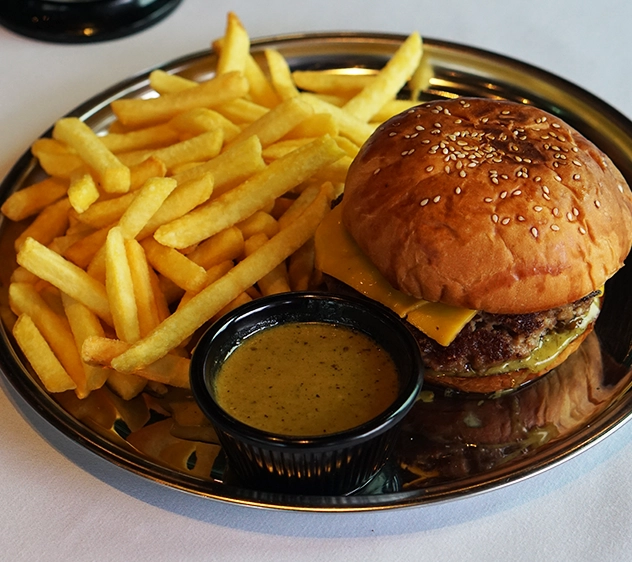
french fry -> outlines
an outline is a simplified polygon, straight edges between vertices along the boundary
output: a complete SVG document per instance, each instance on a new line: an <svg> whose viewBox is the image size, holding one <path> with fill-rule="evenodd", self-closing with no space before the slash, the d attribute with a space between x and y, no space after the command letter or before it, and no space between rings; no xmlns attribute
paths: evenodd
<svg viewBox="0 0 632 562"><path fill-rule="evenodd" d="M112 193L124 193L128 191L130 186L130 172L128 167L123 165L111 151L107 149L98 136L83 122L76 118L69 117L58 120L53 129L53 137L64 142L73 148L81 158L97 175L104 191Z"/></svg>
<svg viewBox="0 0 632 562"><path fill-rule="evenodd" d="M313 237L289 257L288 273L289 283L292 291L304 291L309 288L314 270L315 256L314 241Z"/></svg>
<svg viewBox="0 0 632 562"><path fill-rule="evenodd" d="M365 142L374 131L374 127L352 115L348 112L325 101L313 94L306 93L302 93L301 97L311 105L315 111L321 113L323 112L331 114L338 126L341 135L348 138L360 147Z"/></svg>
<svg viewBox="0 0 632 562"><path fill-rule="evenodd" d="M148 179L156 177L164 177L167 172L166 164L154 156L152 155L147 158L138 164L130 166L131 179L130 182L130 191L134 191L140 188Z"/></svg>
<svg viewBox="0 0 632 562"><path fill-rule="evenodd" d="M61 293L62 301L65 314L67 318L75 341L77 354L80 358L80 351L84 342L88 337L97 336L103 336L104 331L97 316L86 307L65 293ZM109 375L109 370L99 366L89 365L82 361L84 376L81 386L77 381L77 395L82 385L85 389L85 395L94 390L102 387L105 383Z"/></svg>
<svg viewBox="0 0 632 562"><path fill-rule="evenodd" d="M276 220L270 214L263 211L257 211L247 219L241 222L236 225L242 233L244 239L247 239L256 234L263 233L269 238L270 238L279 232L279 226Z"/></svg>
<svg viewBox="0 0 632 562"><path fill-rule="evenodd" d="M111 108L119 120L125 125L139 127L166 121L183 111L199 107L214 107L243 96L247 91L248 85L246 79L238 73L230 72L213 78L195 87L149 99L121 99L111 102Z"/></svg>
<svg viewBox="0 0 632 562"><path fill-rule="evenodd" d="M173 144L179 141L178 131L169 124L161 124L123 133L110 133L100 137L104 145L114 154L139 150L144 149L155 149Z"/></svg>
<svg viewBox="0 0 632 562"><path fill-rule="evenodd" d="M110 227L110 225L93 232L77 241L62 252L63 257L67 259L76 265L83 269L87 268L97 252L105 243Z"/></svg>
<svg viewBox="0 0 632 562"><path fill-rule="evenodd" d="M70 185L68 189L68 198L71 205L79 214L88 209L93 203L99 199L99 192L92 175L87 173L72 174Z"/></svg>
<svg viewBox="0 0 632 562"><path fill-rule="evenodd" d="M206 108L195 108L177 115L169 121L169 127L176 130L180 135L189 136L195 136L205 132L220 129L222 130L225 142L232 140L241 130L238 126L216 111Z"/></svg>
<svg viewBox="0 0 632 562"><path fill-rule="evenodd" d="M51 177L15 192L10 195L1 206L0 211L7 217L13 221L20 221L36 214L63 197L67 192L69 184L67 180Z"/></svg>
<svg viewBox="0 0 632 562"><path fill-rule="evenodd" d="M144 186L139 190L137 195L122 215L118 223L122 235L125 240L134 238L141 232L148 222L156 212L163 204L176 187L177 183L173 178L152 178L146 182Z"/></svg>
<svg viewBox="0 0 632 562"><path fill-rule="evenodd" d="M251 137L242 142L233 144L215 158L206 163L171 176L180 184L199 178L209 173L213 175L214 181L214 195L217 196L244 181L265 168L265 163L262 158L262 148L258 137Z"/></svg>
<svg viewBox="0 0 632 562"><path fill-rule="evenodd" d="M300 139L328 135L333 137L337 137L339 133L339 129L332 115L328 113L315 113L304 120L287 133L283 138L287 140L292 139Z"/></svg>
<svg viewBox="0 0 632 562"><path fill-rule="evenodd" d="M46 302L42 296L32 285L24 283L20 284L13 283L9 288L9 296L12 309L19 315L27 315L32 320L49 347L63 366L64 370L74 383L74 387L79 398L85 397L89 392L83 367L69 324L65 317L57 314Z"/></svg>
<svg viewBox="0 0 632 562"><path fill-rule="evenodd" d="M140 244L134 239L130 239L125 242L125 247L126 255L130 270L135 300L137 304L137 310L140 336L144 337L159 324L162 319L157 305L157 301L154 292L151 278L150 269L144 250Z"/></svg>
<svg viewBox="0 0 632 562"><path fill-rule="evenodd" d="M27 238L22 245L17 255L17 260L20 265L38 277L50 283L61 291L65 292L89 308L108 324L112 326L112 318L108 299L104 286L89 275L83 270L31 238Z"/></svg>
<svg viewBox="0 0 632 562"><path fill-rule="evenodd" d="M247 57L248 57L250 48L250 39L240 20L233 12L229 12L227 18L227 23L217 64L217 74L224 74L228 72L236 71L243 74L245 70Z"/></svg>
<svg viewBox="0 0 632 562"><path fill-rule="evenodd" d="M316 93L341 95L350 97L356 94L375 81L375 74L364 73L344 74L330 71L310 70L298 70L292 72L292 77L296 86L301 89Z"/></svg>
<svg viewBox="0 0 632 562"><path fill-rule="evenodd" d="M114 224L120 219L137 195L137 192L132 192L121 196L97 202L92 205L84 212L76 215L76 218L83 223L98 229Z"/></svg>
<svg viewBox="0 0 632 562"><path fill-rule="evenodd" d="M274 143L268 146L262 151L262 155L265 161L269 162L283 157L294 150L312 142L315 138L311 138L303 137L305 138L296 139L282 140Z"/></svg>
<svg viewBox="0 0 632 562"><path fill-rule="evenodd" d="M237 143L244 140L255 134L260 140L262 147L266 147L284 136L299 124L314 113L310 105L299 98L295 97L282 102L259 119L246 128L231 141L231 143Z"/></svg>
<svg viewBox="0 0 632 562"><path fill-rule="evenodd" d="M409 84L410 90L410 100L418 104L421 92L427 89L430 85L433 74L433 70L427 58L423 52L418 66L410 80Z"/></svg>
<svg viewBox="0 0 632 562"><path fill-rule="evenodd" d="M158 209L152 214L150 219L137 236L140 239L144 238L154 232L158 227L184 215L199 205L208 200L213 192L214 184L214 179L212 173L208 173L198 179L194 179L177 186L169 195Z"/></svg>
<svg viewBox="0 0 632 562"><path fill-rule="evenodd" d="M68 225L68 212L71 207L68 198L64 198L43 209L35 219L15 240L14 246L17 252L27 238L32 238L44 245L48 245L65 231Z"/></svg>
<svg viewBox="0 0 632 562"><path fill-rule="evenodd" d="M289 225L310 205L318 195L321 188L314 185L307 188L294 200L290 206L277 221L278 228L282 229ZM333 186L326 187L333 192Z"/></svg>
<svg viewBox="0 0 632 562"><path fill-rule="evenodd" d="M55 393L62 392L76 388L76 384L70 377L52 351L50 347L29 316L23 313L17 320L13 328L13 334L20 348L48 392Z"/></svg>
<svg viewBox="0 0 632 562"><path fill-rule="evenodd" d="M419 65L423 51L421 38L418 33L412 33L402 44L395 53L377 75L375 81L368 85L344 105L345 111L362 121L369 121L386 102L396 96L399 91L413 74Z"/></svg>
<svg viewBox="0 0 632 562"><path fill-rule="evenodd" d="M290 291L286 265L283 261L277 265L268 273L258 280L257 284L263 296L286 292ZM269 239L264 232L259 232L247 239L245 243L245 252L246 256L251 255L265 244Z"/></svg>
<svg viewBox="0 0 632 562"><path fill-rule="evenodd" d="M226 229L208 238L198 245L187 257L194 262L207 270L211 267L227 260L234 260L243 256L244 242L244 237L241 230L235 226Z"/></svg>
<svg viewBox="0 0 632 562"><path fill-rule="evenodd" d="M31 152L35 156L46 173L53 177L58 178L69 179L73 171L85 165L82 160L76 152L63 143L51 138L40 138L34 142L31 148Z"/></svg>
<svg viewBox="0 0 632 562"><path fill-rule="evenodd" d="M128 164L137 164L151 156L155 157L164 163L168 170L170 170L179 165L186 163L198 161L205 161L216 156L220 152L223 142L223 134L221 129L215 129L162 148L151 151L143 151L121 155L121 159Z"/></svg>
<svg viewBox="0 0 632 562"><path fill-rule="evenodd" d="M125 248L125 239L122 229L118 226L110 229L106 240L105 249L106 288L115 330L118 338L128 343L133 343L140 339L140 327L138 317L138 307L135 297L132 276Z"/></svg>
<svg viewBox="0 0 632 562"><path fill-rule="evenodd" d="M141 393L147 384L147 379L134 374L121 373L113 370L110 373L108 377L107 384L114 392L124 400L128 401L133 399Z"/></svg>
<svg viewBox="0 0 632 562"><path fill-rule="evenodd" d="M315 171L340 158L343 154L331 137L323 137L301 148L274 162L243 184L227 192L207 206L193 211L187 215L157 229L154 236L163 245L178 248L184 248L200 241L245 219L294 187L312 175Z"/></svg>
<svg viewBox="0 0 632 562"><path fill-rule="evenodd" d="M200 288L200 290L216 281L227 273L234 267L234 263L230 260L226 260L211 267L207 270L206 279L204 286ZM200 291L186 291L179 301L178 308L183 307L193 296Z"/></svg>
<svg viewBox="0 0 632 562"><path fill-rule="evenodd" d="M147 256L148 261L156 270L186 291L198 292L204 285L206 280L206 271L184 255L173 248L167 247L157 242L154 238L148 237L143 240L142 244Z"/></svg>
<svg viewBox="0 0 632 562"><path fill-rule="evenodd" d="M138 377L182 388L189 388L189 370L190 360L186 358L171 353L135 373ZM129 349L130 345L120 340L115 340L104 337L95 336L87 338L83 343L81 354L84 361L89 364L109 367L113 359Z"/></svg>
<svg viewBox="0 0 632 562"><path fill-rule="evenodd" d="M251 123L264 116L269 110L268 108L246 99L241 98L216 106L215 110L235 123L240 124L247 123Z"/></svg>
<svg viewBox="0 0 632 562"><path fill-rule="evenodd" d="M151 72L149 76L149 84L156 92L162 95L176 93L185 90L197 87L198 83L178 75L170 74L163 70L158 69Z"/></svg>
<svg viewBox="0 0 632 562"><path fill-rule="evenodd" d="M269 108L276 106L281 100L274 90L270 82L258 63L253 56L249 53L246 62L244 72L249 84L249 92L250 96L254 102L262 106Z"/></svg>
<svg viewBox="0 0 632 562"><path fill-rule="evenodd" d="M157 360L190 336L204 323L284 260L307 241L313 234L329 207L330 198L324 189L311 206L302 213L299 219L278 234L262 247L239 263L226 275L201 291L183 307L179 309L166 319L145 338L131 346L129 350L114 358L111 363L113 368L122 372L132 372Z"/></svg>
<svg viewBox="0 0 632 562"><path fill-rule="evenodd" d="M281 53L274 49L265 49L265 55L271 77L272 84L277 93L282 100L286 100L292 97L298 96L299 93L292 78L288 63Z"/></svg>

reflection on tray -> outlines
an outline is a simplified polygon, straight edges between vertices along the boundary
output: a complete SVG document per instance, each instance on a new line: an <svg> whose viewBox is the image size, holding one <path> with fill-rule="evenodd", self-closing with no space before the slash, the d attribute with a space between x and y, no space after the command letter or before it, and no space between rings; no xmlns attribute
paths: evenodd
<svg viewBox="0 0 632 562"><path fill-rule="evenodd" d="M388 481L380 486L379 493L384 493L384 486L392 493L394 484L403 490L420 489L474 476L523 459L584 427L607 408L632 380L632 372L610 361L602 354L598 337L593 333L566 362L543 378L519 390L497 397L487 397L459 395L439 390L424 392L405 422L398 449L389 469ZM173 389L163 394L147 391L131 401L123 401L104 386L84 400L78 400L72 391L56 396L60 404L73 416L101 435L159 465L202 479L222 481L231 476L224 473L224 459L214 431L187 391ZM370 494L375 486L370 486L363 493Z"/></svg>
<svg viewBox="0 0 632 562"><path fill-rule="evenodd" d="M473 476L522 459L539 449L549 446L562 438L580 430L612 404L613 398L622 392L632 379L632 372L612 362L603 354L596 334L592 333L578 350L562 365L541 379L514 392L495 398L482 398L453 395L446 396L438 390L429 401L420 400L409 416L402 437L400 462L405 473L404 488L421 487Z"/></svg>

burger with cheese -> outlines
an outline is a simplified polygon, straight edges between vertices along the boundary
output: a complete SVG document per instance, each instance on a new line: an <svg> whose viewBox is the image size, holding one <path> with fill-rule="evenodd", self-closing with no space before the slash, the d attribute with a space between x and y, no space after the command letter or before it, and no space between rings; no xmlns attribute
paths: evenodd
<svg viewBox="0 0 632 562"><path fill-rule="evenodd" d="M316 234L316 264L331 287L349 287L388 306L406 320L417 337L424 358L427 381L469 392L489 393L516 387L545 373L566 359L591 331L599 313L604 284L623 264L632 244L632 196L624 178L605 154L562 120L535 107L512 102L470 98L425 103L385 122L364 145L349 170L343 200L327 217Z"/></svg>

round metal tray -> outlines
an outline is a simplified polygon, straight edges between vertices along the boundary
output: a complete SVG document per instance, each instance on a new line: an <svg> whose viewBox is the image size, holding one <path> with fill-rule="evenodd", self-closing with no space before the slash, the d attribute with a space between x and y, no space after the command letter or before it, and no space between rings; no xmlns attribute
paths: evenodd
<svg viewBox="0 0 632 562"><path fill-rule="evenodd" d="M72 393L50 396L44 391L23 360L5 324L1 325L0 368L11 385L48 422L91 452L141 476L196 495L251 506L310 511L352 511L397 508L462 498L516 482L560 463L602 439L628 420L632 411L630 356L632 321L631 267L626 267L607 283L604 308L595 332L569 360L542 379L515 392L498 397L462 396L436 389L426 390L407 419L393 459L366 488L350 496L300 496L265 493L232 479L219 446L212 443L208 429L202 426L195 435L204 435L204 443L178 430L164 412L192 398L178 391L161 397L148 394L125 404L105 388L79 402ZM604 150L632 184L632 123L620 113L587 92L551 74L502 56L460 45L425 38L425 55L434 75L421 100L462 95L501 98L536 105L563 118ZM252 51L264 66L263 49L277 48L287 59L293 69L330 69L339 73L352 68L379 69L403 41L403 36L348 33L287 36L253 41ZM84 120L97 132L106 130L114 118L108 104L117 98L152 96L147 72L119 83L70 113ZM216 59L210 52L199 52L159 67L198 81L213 75ZM0 187L0 199L42 177L42 172L28 152L16 163ZM12 248L13 225L3 219L0 225L0 251L6 264L15 258ZM8 283L6 267L1 286L5 298ZM129 427L129 419L141 419L140 427Z"/></svg>

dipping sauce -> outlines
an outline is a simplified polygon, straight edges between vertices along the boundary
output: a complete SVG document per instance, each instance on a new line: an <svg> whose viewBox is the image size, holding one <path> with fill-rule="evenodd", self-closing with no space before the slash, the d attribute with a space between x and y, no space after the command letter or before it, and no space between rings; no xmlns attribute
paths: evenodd
<svg viewBox="0 0 632 562"><path fill-rule="evenodd" d="M215 380L215 393L218 404L235 418L250 426L276 434L310 436L333 433L359 426L386 410L397 398L399 378L395 364L389 354L367 335L344 326L318 322L285 324L262 330L249 337L229 355Z"/></svg>

